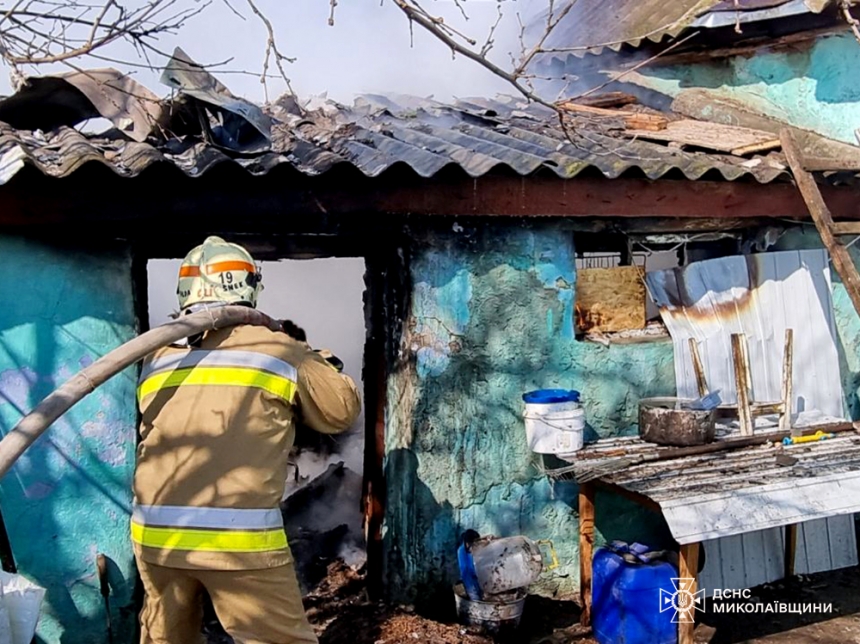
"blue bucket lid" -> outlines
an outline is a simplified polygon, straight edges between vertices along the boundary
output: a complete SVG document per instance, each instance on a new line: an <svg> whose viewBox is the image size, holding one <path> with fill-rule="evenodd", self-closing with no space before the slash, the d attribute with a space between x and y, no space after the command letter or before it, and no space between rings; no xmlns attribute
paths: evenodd
<svg viewBox="0 0 860 644"><path fill-rule="evenodd" d="M574 390L556 389L543 389L525 393L522 397L524 402L528 404L544 404L570 402L580 402L580 392Z"/></svg>

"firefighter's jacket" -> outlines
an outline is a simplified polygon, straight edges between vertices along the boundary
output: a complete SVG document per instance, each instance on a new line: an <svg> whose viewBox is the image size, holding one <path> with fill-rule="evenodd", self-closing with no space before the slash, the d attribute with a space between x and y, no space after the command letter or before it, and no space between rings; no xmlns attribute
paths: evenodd
<svg viewBox="0 0 860 644"><path fill-rule="evenodd" d="M339 433L348 429L360 413L360 398L354 381L339 372L305 344L262 327L244 325L206 333L200 343L191 348L172 346L157 351L144 363L137 393L142 417L134 485L135 500L131 527L136 553L146 562L170 567L221 570L263 569L291 562L279 507L288 474L288 455L293 444L297 416L311 428L324 433Z"/></svg>

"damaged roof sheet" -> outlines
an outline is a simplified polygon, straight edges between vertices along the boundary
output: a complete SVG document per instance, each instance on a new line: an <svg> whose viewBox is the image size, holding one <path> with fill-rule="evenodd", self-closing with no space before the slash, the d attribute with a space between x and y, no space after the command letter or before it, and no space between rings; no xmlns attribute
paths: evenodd
<svg viewBox="0 0 860 644"><path fill-rule="evenodd" d="M661 0L567 0L575 3L546 40L544 48L559 53L569 53L577 56L602 53L606 47L618 52L624 44L639 48L648 41L657 43L668 37L675 37L691 27L717 27L748 21L765 20L803 13L820 13L836 0L675 0L668 2ZM529 23L527 34L532 39L540 39L545 32L547 16L545 11ZM555 10L557 15L563 10L563 6Z"/></svg>
<svg viewBox="0 0 860 644"><path fill-rule="evenodd" d="M635 465L602 477L601 481L647 497L659 504L674 538L681 544L691 543L807 521L860 512L860 435L846 431L828 440L786 446L776 443ZM644 442L637 437L602 439L570 460L579 471L611 462L619 452L647 459L649 454L671 449ZM789 456L797 460L791 465L782 465L777 456Z"/></svg>
<svg viewBox="0 0 860 644"><path fill-rule="evenodd" d="M353 166L371 178L398 164L405 164L422 177L431 177L447 166L458 166L472 177L479 177L502 165L523 176L545 169L562 178L571 178L590 168L612 179L632 170L655 180L674 170L693 181L707 175L713 179L733 180L750 178L764 184L788 175L783 165L764 159L746 159L735 156L674 149L661 144L616 136L620 129L608 119L573 118L566 134L559 125L558 116L549 109L514 98L458 100L451 105L417 97L365 95L348 107L325 99L309 103L301 116L289 102L282 100L264 108L271 121L271 149L253 154L237 154L198 136L178 135L162 140L133 141L123 134L91 135L63 125L49 132L33 131L0 122L0 186L28 164L53 177L66 177L88 162L102 163L121 176L133 177L154 164L171 164L193 178L222 163L239 165L254 175L264 175L277 165L287 164L308 175L319 175L342 163Z"/></svg>

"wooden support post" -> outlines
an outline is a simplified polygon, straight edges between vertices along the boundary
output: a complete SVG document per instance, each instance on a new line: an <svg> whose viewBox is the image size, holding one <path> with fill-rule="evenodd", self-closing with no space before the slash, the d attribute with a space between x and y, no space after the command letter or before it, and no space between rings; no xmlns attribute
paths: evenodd
<svg viewBox="0 0 860 644"><path fill-rule="evenodd" d="M689 340L689 344L699 395L700 397L704 397L708 393L708 389L703 366L696 339L691 337Z"/></svg>
<svg viewBox="0 0 860 644"><path fill-rule="evenodd" d="M679 563L679 575L681 579L689 579L693 580L689 590L690 595L694 597L698 589L697 579L700 545L699 543L681 545ZM678 638L679 644L694 644L694 632L695 626L694 619L696 610L695 604L690 608L689 617L689 621L684 621L684 616L680 615L679 623Z"/></svg>
<svg viewBox="0 0 860 644"><path fill-rule="evenodd" d="M830 211L825 203L814 177L804 169L801 154L791 131L785 128L780 134L783 149L796 183L825 246L829 252L835 269L841 278L855 309L860 315L860 276L847 248L835 237L833 230L834 223Z"/></svg>
<svg viewBox="0 0 860 644"><path fill-rule="evenodd" d="M582 483L579 488L580 569L580 592L582 605L581 626L590 626L592 594L592 565L594 541L595 489L592 483Z"/></svg>
<svg viewBox="0 0 860 644"><path fill-rule="evenodd" d="M797 542L797 534L798 524L785 525L785 543L784 578L789 578L794 576L795 572L795 566Z"/></svg>
<svg viewBox="0 0 860 644"><path fill-rule="evenodd" d="M782 380L782 411L780 418L779 427L781 431L791 431L792 436L798 435L799 430L793 429L791 420L792 416L793 380L793 329L786 329L785 338L784 358Z"/></svg>
<svg viewBox="0 0 860 644"><path fill-rule="evenodd" d="M746 336L742 334L732 334L731 338L737 395L737 405L741 434L745 436L753 436L753 424L750 401L750 389L748 355L746 349Z"/></svg>

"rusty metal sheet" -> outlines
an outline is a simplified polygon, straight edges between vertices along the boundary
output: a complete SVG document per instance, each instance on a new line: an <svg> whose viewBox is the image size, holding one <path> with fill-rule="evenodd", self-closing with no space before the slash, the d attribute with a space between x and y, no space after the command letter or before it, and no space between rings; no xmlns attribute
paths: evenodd
<svg viewBox="0 0 860 644"><path fill-rule="evenodd" d="M159 97L129 76L114 69L106 68L64 73L51 76L28 78L24 87L12 96L0 101L0 120L18 129L51 131L63 126L74 126L86 120L101 117L110 120L116 128L138 142L146 140L164 116L164 105Z"/></svg>
<svg viewBox="0 0 860 644"><path fill-rule="evenodd" d="M754 400L764 402L780 400L785 329L794 329L793 413L816 410L831 417L841 418L845 414L840 374L828 257L826 250L804 250L729 257L694 263L680 269L650 273L645 277L651 296L657 304L674 342L677 393L679 397L696 398L697 386L688 340L693 337L699 344L708 384L714 390L719 389L725 403L737 402L730 339L732 333L744 333L748 340Z"/></svg>

